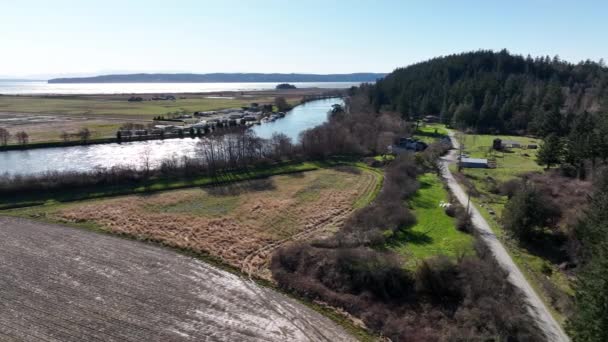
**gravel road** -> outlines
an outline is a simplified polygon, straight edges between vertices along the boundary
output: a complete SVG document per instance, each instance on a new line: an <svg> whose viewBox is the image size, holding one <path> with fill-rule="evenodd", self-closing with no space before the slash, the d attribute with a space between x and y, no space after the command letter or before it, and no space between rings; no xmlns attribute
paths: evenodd
<svg viewBox="0 0 608 342"><path fill-rule="evenodd" d="M355 341L344 330L325 317L290 298L230 273L218 269L200 261L160 247L83 230L15 218L0 217L0 340L17 341L231 341Z"/></svg>
<svg viewBox="0 0 608 342"><path fill-rule="evenodd" d="M527 281L502 244L492 231L488 223L481 215L475 206L470 204L470 212L472 217L472 221L481 238L490 249L498 262L509 274L509 280L518 288L522 291L529 305L528 309L547 338L547 341L556 342L565 342L570 340L561 327L552 316L545 305ZM461 204L466 208L468 199L467 195L457 181L456 181L448 167L452 163L456 163L458 154L459 142L455 138L453 130L448 132L454 148L450 153L443 158L443 176L446 180L449 187L452 192Z"/></svg>

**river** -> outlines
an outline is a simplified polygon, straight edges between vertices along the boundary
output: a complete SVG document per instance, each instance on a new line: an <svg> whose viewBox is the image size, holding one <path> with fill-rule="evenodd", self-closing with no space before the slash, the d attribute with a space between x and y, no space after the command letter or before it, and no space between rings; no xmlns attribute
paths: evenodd
<svg viewBox="0 0 608 342"><path fill-rule="evenodd" d="M270 90L274 89L278 83L249 83L245 82L239 83L90 83L76 84L48 83L45 81L12 81L0 80L0 94L12 95L55 94L130 94L153 93L189 93L212 92L235 91ZM339 88L343 89L353 86L358 86L361 82L295 82L290 84L292 84L299 88L319 88L332 89Z"/></svg>
<svg viewBox="0 0 608 342"><path fill-rule="evenodd" d="M198 138L184 138L182 139L174 139L143 141L123 143L101 144L96 145L33 149L29 150L0 152L0 174L4 173L28 175L48 171L89 171L99 167L107 168L120 165L131 166L142 165L145 155L153 167L163 160L174 156L179 158L184 156L193 157L197 149ZM333 104L343 103L341 99L336 98L313 101L297 106L286 114L284 118L252 128L257 135L264 138L269 138L275 132L285 133L296 143L300 133L305 130L316 126L326 121L328 112Z"/></svg>

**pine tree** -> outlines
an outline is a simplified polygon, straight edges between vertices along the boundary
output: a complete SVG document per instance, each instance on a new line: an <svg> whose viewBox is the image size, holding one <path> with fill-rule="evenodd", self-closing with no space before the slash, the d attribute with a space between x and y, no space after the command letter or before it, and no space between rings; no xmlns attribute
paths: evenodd
<svg viewBox="0 0 608 342"><path fill-rule="evenodd" d="M576 309L567 326L573 341L598 342L608 341L608 173L604 172L599 185L594 193L586 215L576 228L576 233L581 242L582 248L582 265L575 286L575 303Z"/></svg>
<svg viewBox="0 0 608 342"><path fill-rule="evenodd" d="M541 146L537 154L537 163L542 166L544 164L548 170L552 165L560 164L561 160L563 151L562 143L559 137L555 134L551 134L545 138L544 142Z"/></svg>

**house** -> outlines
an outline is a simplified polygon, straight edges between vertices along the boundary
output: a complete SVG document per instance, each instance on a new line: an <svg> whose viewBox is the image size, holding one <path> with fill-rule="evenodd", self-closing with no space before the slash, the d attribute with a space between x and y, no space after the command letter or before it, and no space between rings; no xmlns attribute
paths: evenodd
<svg viewBox="0 0 608 342"><path fill-rule="evenodd" d="M427 144L421 141L411 138L400 138L398 143L394 145L391 145L388 147L389 153L393 153L397 154L406 152L407 151L412 151L416 152L425 150L428 146Z"/></svg>
<svg viewBox="0 0 608 342"><path fill-rule="evenodd" d="M459 166L465 168L487 168L489 167L488 160L486 159L472 158L461 158L460 163L459 161Z"/></svg>

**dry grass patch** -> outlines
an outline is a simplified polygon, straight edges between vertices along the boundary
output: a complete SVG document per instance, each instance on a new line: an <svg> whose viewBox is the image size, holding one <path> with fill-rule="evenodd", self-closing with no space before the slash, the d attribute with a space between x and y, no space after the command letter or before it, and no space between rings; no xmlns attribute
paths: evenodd
<svg viewBox="0 0 608 342"><path fill-rule="evenodd" d="M298 239L307 239L336 231L353 209L354 203L372 189L378 177L371 172L357 172L325 169L295 175L285 175L264 179L202 189L179 190L144 196L129 196L106 200L85 202L66 206L49 215L59 221L93 223L105 230L141 239L159 242L170 246L207 253L247 272L269 278L268 263L272 250L284 243Z"/></svg>

